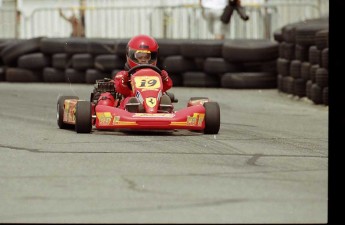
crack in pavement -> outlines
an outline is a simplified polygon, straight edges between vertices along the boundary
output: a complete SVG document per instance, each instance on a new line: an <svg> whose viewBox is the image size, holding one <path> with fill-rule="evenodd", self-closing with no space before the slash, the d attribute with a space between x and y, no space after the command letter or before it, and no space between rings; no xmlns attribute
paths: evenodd
<svg viewBox="0 0 345 225"><path fill-rule="evenodd" d="M1 145L0 143L0 148L6 148L10 149L15 150L27 151L37 153L42 152L38 149L33 149L21 147L12 146L6 145Z"/></svg>
<svg viewBox="0 0 345 225"><path fill-rule="evenodd" d="M98 152L84 151L80 152L70 151L46 151L38 149L30 148L19 147L7 145L1 145L0 143L0 148L6 148L14 150L26 151L35 153L39 153L62 154L155 154L178 155L208 155L231 156L251 156L251 157L248 161L247 159L247 163L251 165L255 165L255 162L261 157L280 157L303 158L328 158L328 156L316 155L292 155L274 154L270 155L258 154L234 153L222 153L218 152L214 153L214 152L210 153L200 152L201 153L193 152L130 152L122 151L104 152L96 151Z"/></svg>

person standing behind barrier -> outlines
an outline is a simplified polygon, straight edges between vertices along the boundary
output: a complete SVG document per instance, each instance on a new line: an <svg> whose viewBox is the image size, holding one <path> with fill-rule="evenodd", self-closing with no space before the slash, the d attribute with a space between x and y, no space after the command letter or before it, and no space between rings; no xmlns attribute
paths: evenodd
<svg viewBox="0 0 345 225"><path fill-rule="evenodd" d="M72 15L69 17L68 17L63 13L61 9L59 9L59 12L60 16L70 23L72 27L72 31L70 36L73 37L85 37L85 32L83 20L83 12L81 12L81 17L82 18L78 19L74 11L72 9Z"/></svg>
<svg viewBox="0 0 345 225"><path fill-rule="evenodd" d="M208 28L211 33L214 34L215 39L224 39L226 33L228 33L230 29L228 25L221 22L220 18L223 12L225 7L228 5L228 0L199 0L199 3L202 10L202 14L203 18L208 21L207 22Z"/></svg>
<svg viewBox="0 0 345 225"><path fill-rule="evenodd" d="M242 20L246 21L249 20L249 16L246 13L245 9L241 4L241 0L229 0L228 4L225 8L223 13L221 17L221 21L225 24L228 24L230 21L233 11L234 10L236 10L239 15L240 16Z"/></svg>

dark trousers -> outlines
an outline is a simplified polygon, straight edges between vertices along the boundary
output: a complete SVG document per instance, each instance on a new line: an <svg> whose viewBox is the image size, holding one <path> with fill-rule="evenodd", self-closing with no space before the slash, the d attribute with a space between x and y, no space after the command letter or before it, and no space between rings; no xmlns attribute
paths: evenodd
<svg viewBox="0 0 345 225"><path fill-rule="evenodd" d="M240 19L247 20L250 18L247 15L244 7L240 5L234 5L230 4L231 13L229 14L232 14L234 9L235 10L236 10L239 15L242 18Z"/></svg>

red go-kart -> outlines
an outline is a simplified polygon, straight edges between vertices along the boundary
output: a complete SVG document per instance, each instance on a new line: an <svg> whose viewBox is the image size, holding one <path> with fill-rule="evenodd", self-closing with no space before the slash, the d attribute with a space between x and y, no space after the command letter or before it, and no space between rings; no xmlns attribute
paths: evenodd
<svg viewBox="0 0 345 225"><path fill-rule="evenodd" d="M130 78L130 83L134 96L124 99L116 92L113 83L110 79L96 81L94 92L91 95L90 101L85 100L81 100L76 96L60 96L57 103L57 121L59 128L63 129L73 127L77 133L90 133L93 127L98 130L124 129L128 130L167 130L184 129L196 131L200 131L206 134L218 134L220 127L220 108L217 102L211 101L206 97L194 97L190 98L185 108L175 111L172 103L177 101L172 93L163 92L162 80L160 75L161 71L158 67L147 64L142 64L132 68L128 71Z"/></svg>

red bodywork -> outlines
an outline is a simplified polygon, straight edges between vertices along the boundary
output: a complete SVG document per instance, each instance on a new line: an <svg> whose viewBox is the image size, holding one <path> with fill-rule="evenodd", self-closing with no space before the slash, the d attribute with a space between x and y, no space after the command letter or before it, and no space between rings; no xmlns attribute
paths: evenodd
<svg viewBox="0 0 345 225"><path fill-rule="evenodd" d="M205 125L204 122L205 112L205 108L201 105L191 106L176 112L170 113L131 113L119 108L117 108L106 106L100 105L96 107L96 118L95 125L97 129L116 129L120 128L141 129L180 129L199 130L203 130Z"/></svg>

